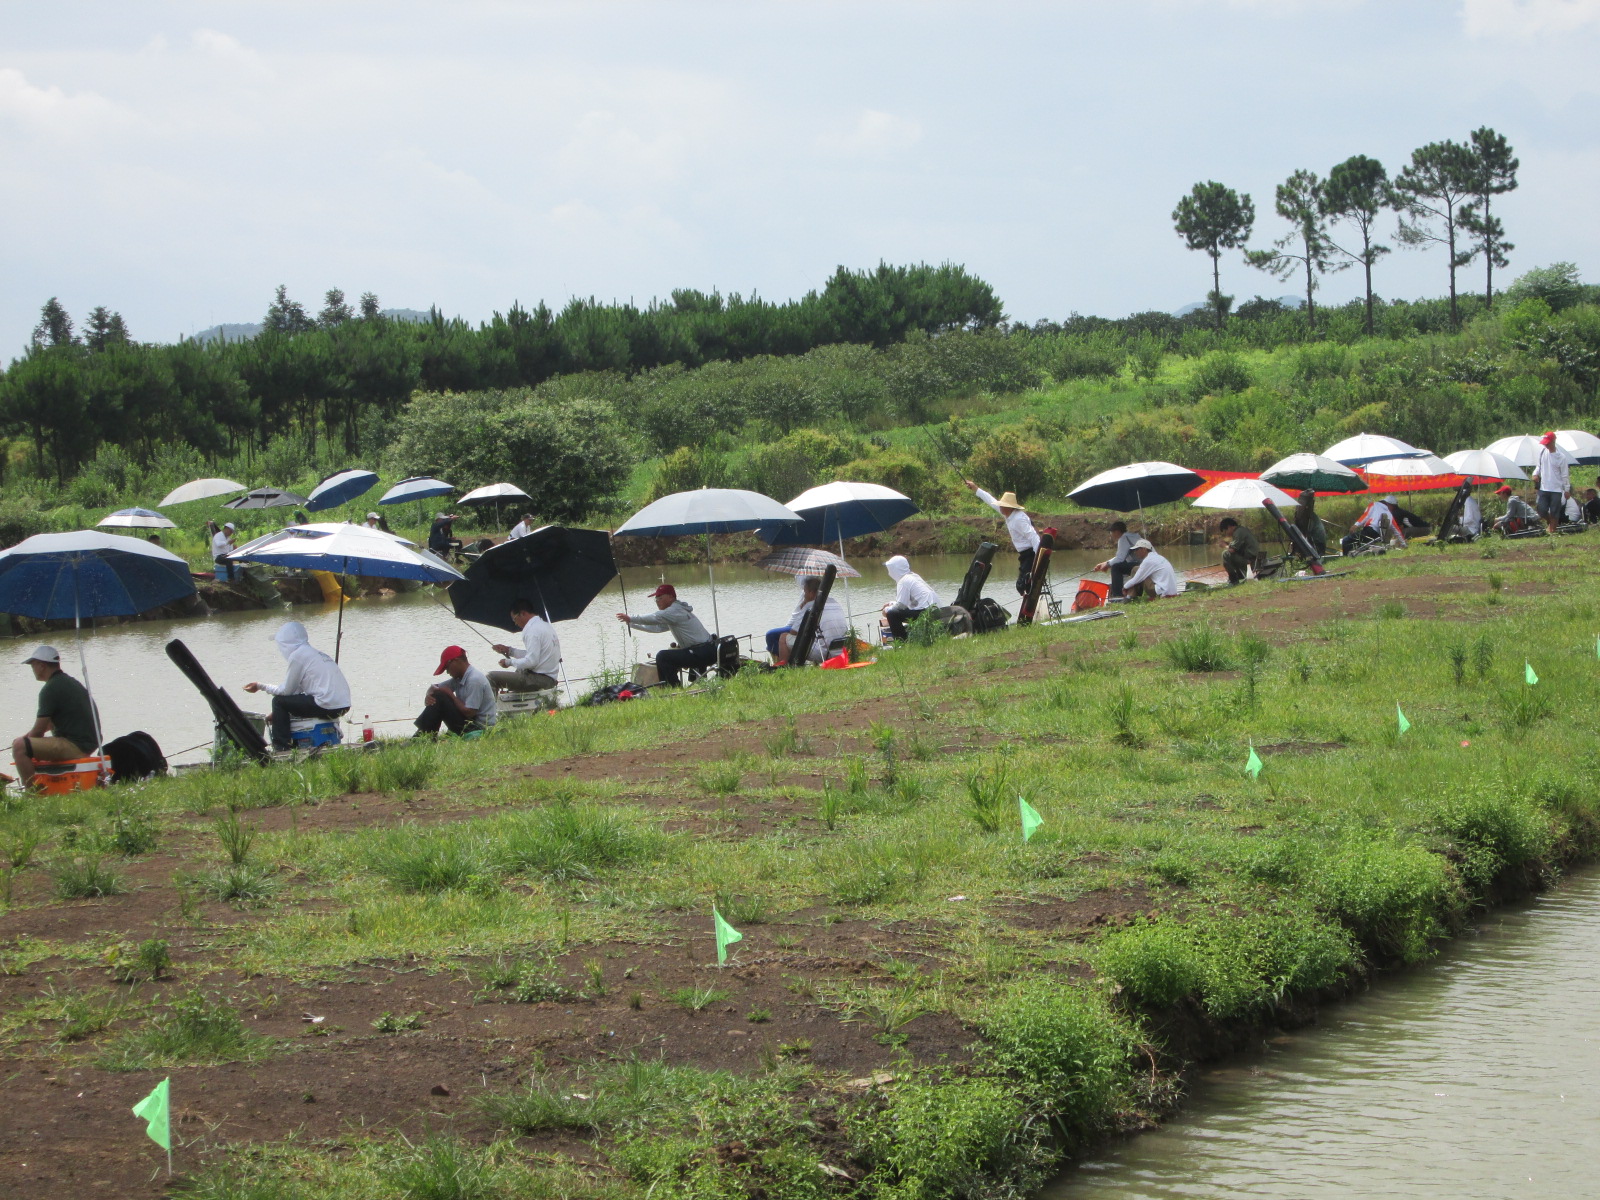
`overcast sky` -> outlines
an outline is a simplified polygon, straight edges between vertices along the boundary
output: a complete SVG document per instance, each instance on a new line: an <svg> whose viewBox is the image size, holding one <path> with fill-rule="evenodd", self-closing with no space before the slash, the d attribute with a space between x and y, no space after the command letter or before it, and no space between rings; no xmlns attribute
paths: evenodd
<svg viewBox="0 0 1600 1200"><path fill-rule="evenodd" d="M1215 178L1256 197L1258 246L1284 231L1272 210L1273 187L1297 167L1320 172L1358 152L1398 169L1415 146L1490 125L1507 135L1521 158L1521 188L1499 206L1515 249L1509 274L1565 259L1600 277L1600 0L1114 0L968 3L796 0L608 2L333 0L84 3L0 5L0 282L0 354L20 350L44 300L56 294L77 318L98 303L121 311L140 340L170 340L220 321L258 321L279 282L314 309L328 287L480 320L516 301L560 304L573 294L644 302L682 285L787 298L821 285L836 265L956 261L992 283L1016 319L1174 308L1205 295L1209 264L1174 235L1169 212L1194 181ZM1402 298L1445 291L1442 253L1396 250L1378 269L1379 292ZM1242 298L1296 289L1227 259L1223 289ZM1360 286L1354 271L1328 280L1323 299L1345 300Z"/></svg>

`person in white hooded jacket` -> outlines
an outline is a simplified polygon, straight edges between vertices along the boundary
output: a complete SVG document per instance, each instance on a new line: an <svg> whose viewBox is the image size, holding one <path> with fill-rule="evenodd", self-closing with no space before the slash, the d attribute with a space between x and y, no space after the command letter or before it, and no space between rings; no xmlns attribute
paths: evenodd
<svg viewBox="0 0 1600 1200"><path fill-rule="evenodd" d="M278 685L250 682L243 685L246 692L266 692L272 696L270 725L272 746L276 751L292 748L291 721L298 718L334 720L347 713L351 703L349 687L340 667L331 657L311 646L305 626L300 621L287 621L273 637L288 665L284 682Z"/></svg>
<svg viewBox="0 0 1600 1200"><path fill-rule="evenodd" d="M906 623L920 616L926 609L939 607L940 601L936 593L922 577L913 571L907 558L897 554L884 563L891 578L896 581L896 593L894 601L883 609L891 636L898 640L906 639Z"/></svg>
<svg viewBox="0 0 1600 1200"><path fill-rule="evenodd" d="M687 603L677 599L674 586L663 583L650 595L656 602L658 612L642 615L616 614L617 618L636 630L651 632L671 632L677 645L655 653L655 663L662 682L675 686L680 684L682 671L688 668L692 680L700 676L717 661L717 643Z"/></svg>

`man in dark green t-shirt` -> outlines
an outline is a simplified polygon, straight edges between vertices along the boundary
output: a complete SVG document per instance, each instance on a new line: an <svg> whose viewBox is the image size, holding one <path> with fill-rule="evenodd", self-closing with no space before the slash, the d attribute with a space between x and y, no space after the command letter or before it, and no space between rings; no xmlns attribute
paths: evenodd
<svg viewBox="0 0 1600 1200"><path fill-rule="evenodd" d="M95 716L89 694L83 684L62 672L59 653L53 646L40 645L24 663L32 667L36 679L45 685L40 689L36 721L27 734L14 740L13 753L21 784L28 786L34 777L34 761L60 762L90 756L99 747Z"/></svg>

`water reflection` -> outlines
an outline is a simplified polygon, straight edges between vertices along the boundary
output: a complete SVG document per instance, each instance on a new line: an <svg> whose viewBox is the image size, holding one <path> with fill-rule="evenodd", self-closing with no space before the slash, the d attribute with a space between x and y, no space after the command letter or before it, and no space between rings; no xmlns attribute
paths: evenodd
<svg viewBox="0 0 1600 1200"><path fill-rule="evenodd" d="M211 739L210 713L201 697L165 656L164 644L176 636L187 644L219 685L229 690L247 711L263 702L238 690L246 680L279 681L285 668L270 636L289 616L305 622L315 645L333 651L338 608L296 606L276 610L221 614L198 620L140 623L85 633L83 649L108 738L139 728L152 734L175 763L204 759ZM442 592L430 589L405 595L357 600L345 608L342 662L355 700L349 719L358 724L370 715L380 735L408 734L442 647L459 642L480 666L494 657L488 643L516 640L505 632L456 621ZM629 665L669 643L665 637L630 633L612 615L619 610L649 611L648 591L666 578L712 627L713 608L704 565L631 568L576 621L558 624L566 670L573 683L603 668ZM794 580L745 565L717 565L716 614L723 632L755 635L755 648L764 649L759 634L786 621L798 594ZM836 595L848 601L862 628L875 627L877 607L891 599L894 590L879 563L855 563L865 578L836 584ZM25 667L12 664L8 686L0 690L0 733L12 738L32 725L37 689ZM917 557L914 566L949 602L970 562L966 555ZM8 643L19 660L38 639L59 646L69 673L78 673L75 635L69 631ZM986 593L1014 607L1014 557L999 556ZM1092 566L1096 552L1058 552L1054 577L1063 581ZM1207 550L1182 547L1168 553L1180 567L1207 562Z"/></svg>
<svg viewBox="0 0 1600 1200"><path fill-rule="evenodd" d="M1600 1017L1594 1000L1600 988L1600 873L1591 871L1538 902L1487 923L1428 966L1385 980L1371 993L1332 1011L1318 1028L1279 1041L1253 1062L1205 1075L1181 1118L1062 1178L1046 1194L1050 1200L1202 1200L1238 1197L1578 1198L1600 1195L1594 1167L1600 1146Z"/></svg>

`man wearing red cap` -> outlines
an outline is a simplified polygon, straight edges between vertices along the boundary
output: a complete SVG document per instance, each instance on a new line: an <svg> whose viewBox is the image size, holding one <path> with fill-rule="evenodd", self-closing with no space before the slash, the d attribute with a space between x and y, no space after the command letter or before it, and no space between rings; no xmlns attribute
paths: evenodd
<svg viewBox="0 0 1600 1200"><path fill-rule="evenodd" d="M677 599L674 586L663 583L650 595L656 604L657 612L643 615L616 614L617 618L635 630L672 633L676 646L656 652L655 663L662 682L675 686L681 682L681 672L687 668L692 678L697 678L717 661L717 644L688 604Z"/></svg>
<svg viewBox="0 0 1600 1200"><path fill-rule="evenodd" d="M456 734L490 728L497 722L496 693L482 672L470 664L463 646L451 645L444 649L434 675L448 674L447 682L433 684L427 690L424 709L415 721L418 736L436 736L441 726Z"/></svg>
<svg viewBox="0 0 1600 1200"><path fill-rule="evenodd" d="M1535 478L1538 489L1535 508L1544 520L1550 534L1554 535L1565 516L1567 502L1571 495L1570 472L1572 460L1557 444L1556 433L1548 430L1540 439L1541 448L1535 467Z"/></svg>

